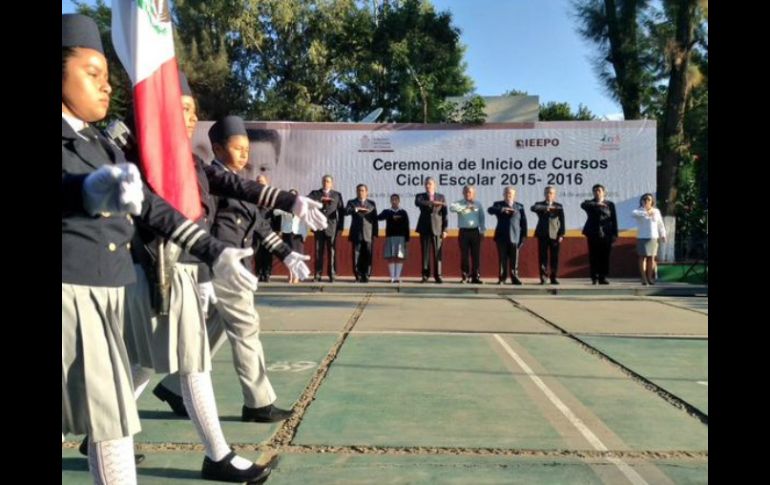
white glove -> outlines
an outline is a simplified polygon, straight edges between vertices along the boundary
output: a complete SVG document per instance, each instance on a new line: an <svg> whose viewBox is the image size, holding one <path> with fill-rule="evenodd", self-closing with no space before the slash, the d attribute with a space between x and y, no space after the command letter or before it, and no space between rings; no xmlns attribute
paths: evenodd
<svg viewBox="0 0 770 485"><path fill-rule="evenodd" d="M212 268L215 277L236 291L256 291L258 283L258 279L241 264L241 259L248 257L253 255L253 249L226 248L216 260Z"/></svg>
<svg viewBox="0 0 770 485"><path fill-rule="evenodd" d="M303 196L297 196L292 212L297 216L312 230L322 230L326 228L328 224L325 216L320 210L323 205L319 202L315 201Z"/></svg>
<svg viewBox="0 0 770 485"><path fill-rule="evenodd" d="M291 279L295 279L303 280L309 277L310 271L308 266L303 262L311 259L309 255L303 255L297 252L292 252L284 258L283 262L289 271Z"/></svg>
<svg viewBox="0 0 770 485"><path fill-rule="evenodd" d="M137 215L141 213L142 204L144 200L144 189L141 175L137 166L131 162L127 164L127 173L122 174L120 186L121 190L120 197L120 201L127 209L130 214Z"/></svg>
<svg viewBox="0 0 770 485"><path fill-rule="evenodd" d="M114 165L105 165L88 175L83 183L83 197L84 207L89 214L94 215L105 212L140 214L142 203L144 199L143 184L138 168L133 163L122 163Z"/></svg>
<svg viewBox="0 0 770 485"><path fill-rule="evenodd" d="M204 316L208 314L209 304L216 304L218 300L215 294L213 283L211 281L207 282L202 282L198 284L200 302L201 306Z"/></svg>

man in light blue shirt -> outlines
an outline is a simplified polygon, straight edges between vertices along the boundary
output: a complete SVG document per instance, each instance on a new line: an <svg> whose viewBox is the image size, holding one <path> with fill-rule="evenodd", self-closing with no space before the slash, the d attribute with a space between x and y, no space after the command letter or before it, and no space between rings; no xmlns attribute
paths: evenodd
<svg viewBox="0 0 770 485"><path fill-rule="evenodd" d="M475 187L467 185L463 188L464 198L451 204L450 211L457 213L459 233L458 238L460 249L462 278L461 283L469 282L476 284L482 284L479 267L481 242L486 229L485 222L485 212L482 203L475 199L476 191ZM472 259L472 269L469 264L469 259Z"/></svg>

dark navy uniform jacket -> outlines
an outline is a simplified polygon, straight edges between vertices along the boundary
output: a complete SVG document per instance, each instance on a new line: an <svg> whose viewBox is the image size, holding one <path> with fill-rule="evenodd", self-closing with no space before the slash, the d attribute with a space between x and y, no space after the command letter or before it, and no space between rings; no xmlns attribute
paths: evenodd
<svg viewBox="0 0 770 485"><path fill-rule="evenodd" d="M216 212L211 228L211 234L228 246L240 248L251 248L254 243L254 237L261 239L265 247L274 254L283 259L291 252L291 248L285 244L279 235L272 231L269 221L265 220L260 208L272 209L277 207L287 212L291 211L296 196L288 192L279 191L269 186L264 186L242 178L222 165L219 161L215 160L206 170L217 174L217 177L236 177L250 186L264 187L280 193L275 198L277 202L272 202L270 197L264 198L243 197L233 198L226 195L238 195L230 191L212 191L212 193L224 195L219 197L214 196ZM248 202L242 199L258 202L256 203Z"/></svg>
<svg viewBox="0 0 770 485"><path fill-rule="evenodd" d="M89 286L121 287L136 281L131 254L131 242L135 232L134 222L141 222L154 231L168 238L203 261L212 264L226 247L206 234L145 186L143 203L140 216L106 213L91 217L83 208L82 185L87 175L104 165L127 162L122 152L100 133L95 140L88 141L79 136L63 118L62 120L62 283Z"/></svg>
<svg viewBox="0 0 770 485"><path fill-rule="evenodd" d="M262 207L268 210L277 207L290 212L296 199L296 195L245 179L236 174L215 165L206 165L197 155L193 154L202 209L202 215L196 222L200 228L209 233L216 219L220 197L232 197L238 199L253 201L259 205L242 202L254 207ZM153 242L155 235L145 230L139 230L140 235L141 253L135 251L135 260L145 266L154 264L155 258L156 246ZM211 280L210 268L193 254L185 253L178 258L181 263L199 263L198 282L206 282ZM269 226L260 225L256 230L256 238L274 240ZM274 251L283 257L291 251L276 234L275 238L280 241L280 245L274 245ZM235 244L230 238L222 238L212 234L221 242L230 247L248 247Z"/></svg>

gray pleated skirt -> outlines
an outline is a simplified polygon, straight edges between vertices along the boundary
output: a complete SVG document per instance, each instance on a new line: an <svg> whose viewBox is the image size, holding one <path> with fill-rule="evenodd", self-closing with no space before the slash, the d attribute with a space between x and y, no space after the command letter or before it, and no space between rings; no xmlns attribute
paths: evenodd
<svg viewBox="0 0 770 485"><path fill-rule="evenodd" d="M394 258L407 259L407 244L404 236L389 236L391 237L386 237L384 247L384 258Z"/></svg>
<svg viewBox="0 0 770 485"><path fill-rule="evenodd" d="M62 433L89 434L94 442L118 439L138 433L141 429L133 391L129 361L123 338L124 322L124 288L94 287L66 284L62 283Z"/></svg>
<svg viewBox="0 0 770 485"><path fill-rule="evenodd" d="M145 273L140 265L135 265L137 282L126 287L126 320L125 341L130 363L153 369L158 373L168 373L179 372L183 374L211 371L210 352L204 317L201 312L197 283L198 265L177 263L173 268L170 308L168 316L158 316L152 307L150 297L151 288Z"/></svg>
<svg viewBox="0 0 770 485"><path fill-rule="evenodd" d="M651 239L637 239L637 252L639 256L649 257L657 255L658 247L658 239Z"/></svg>

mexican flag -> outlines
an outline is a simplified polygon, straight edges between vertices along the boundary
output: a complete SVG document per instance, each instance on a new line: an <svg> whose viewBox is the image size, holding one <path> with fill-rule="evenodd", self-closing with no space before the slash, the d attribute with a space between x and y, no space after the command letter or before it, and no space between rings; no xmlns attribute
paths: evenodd
<svg viewBox="0 0 770 485"><path fill-rule="evenodd" d="M117 54L132 81L134 96L136 131L139 147L140 162L148 183L155 192L188 218L195 220L201 215L201 206L191 147L184 124L181 102L181 94L173 41L171 17L167 0L112 0L112 40Z"/></svg>

